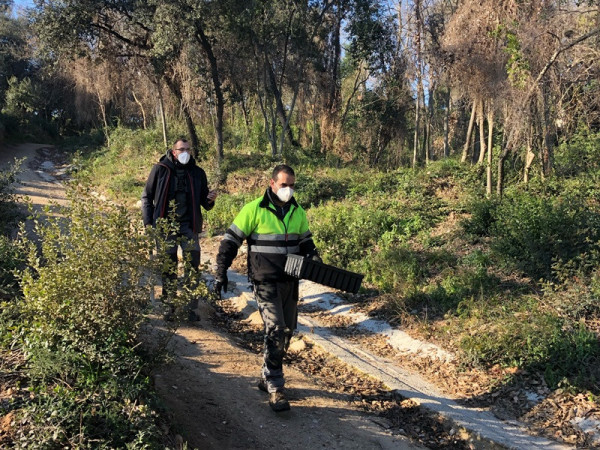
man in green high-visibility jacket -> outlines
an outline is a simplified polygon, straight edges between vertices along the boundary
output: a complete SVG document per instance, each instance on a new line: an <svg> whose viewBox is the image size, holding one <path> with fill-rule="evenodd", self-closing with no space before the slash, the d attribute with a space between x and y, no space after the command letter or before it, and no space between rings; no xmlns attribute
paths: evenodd
<svg viewBox="0 0 600 450"><path fill-rule="evenodd" d="M269 393L269 404L274 411L285 411L291 407L284 393L283 358L287 350L293 332L297 324L298 280L286 274L284 270L287 254L297 254L309 257L320 261L308 224L305 211L298 204L293 196L295 181L295 174L292 168L286 165L278 165L273 171L269 186L264 195L245 205L227 231L220 245L217 261L217 270L215 291L220 298L221 291L227 291L227 270L230 266L244 240L248 242L248 276L253 284L255 296L264 325L264 361L258 388Z"/></svg>

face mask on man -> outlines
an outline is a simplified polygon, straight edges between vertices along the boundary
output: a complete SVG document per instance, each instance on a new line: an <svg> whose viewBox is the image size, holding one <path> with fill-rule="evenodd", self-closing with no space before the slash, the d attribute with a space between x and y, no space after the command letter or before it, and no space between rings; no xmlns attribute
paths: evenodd
<svg viewBox="0 0 600 450"><path fill-rule="evenodd" d="M183 152L179 154L177 158L180 163L184 165L188 163L190 159L190 155L189 152Z"/></svg>
<svg viewBox="0 0 600 450"><path fill-rule="evenodd" d="M276 193L277 196L282 202L287 203L292 197L294 193L294 190L290 187L284 187L279 189Z"/></svg>

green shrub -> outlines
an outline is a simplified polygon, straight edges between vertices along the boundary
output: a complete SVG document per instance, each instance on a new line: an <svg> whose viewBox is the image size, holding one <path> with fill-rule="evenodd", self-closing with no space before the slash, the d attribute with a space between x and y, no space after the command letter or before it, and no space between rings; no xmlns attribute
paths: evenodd
<svg viewBox="0 0 600 450"><path fill-rule="evenodd" d="M264 122L259 120L253 120L248 143L250 147L258 150L258 152L266 154L270 154L270 146L269 142L264 126Z"/></svg>
<svg viewBox="0 0 600 450"><path fill-rule="evenodd" d="M16 223L21 219L14 192L14 184L17 180L18 173L23 160L17 160L5 167L0 169L0 235L8 235L14 228Z"/></svg>
<svg viewBox="0 0 600 450"><path fill-rule="evenodd" d="M142 313L149 297L148 287L142 284L150 243L135 229L131 227L129 215L122 209L101 204L97 200L73 198L74 204L63 212L68 221L50 220L46 223L37 222L36 230L41 238L41 258L33 242L29 244L28 269L23 274L21 282L24 294L23 313L32 318L28 329L31 333L27 348L32 351L38 348L59 351L69 355L72 351L75 363L72 370L84 369L90 366L101 367L115 345L130 345L143 318Z"/></svg>
<svg viewBox="0 0 600 450"><path fill-rule="evenodd" d="M446 270L443 270L437 278L435 284L430 284L424 287L422 291L427 297L427 302L434 314L437 311L440 315L450 311L458 309L463 299L482 295L491 296L496 293L499 280L487 272L488 263L485 256L478 251L468 255L456 269L449 264ZM465 261L472 258L481 258L480 260L471 262Z"/></svg>
<svg viewBox="0 0 600 450"><path fill-rule="evenodd" d="M386 211L371 207L367 207L348 201L344 202L330 203L317 208L311 208L308 212L310 225L315 237L315 242L324 259L341 267L352 267L355 262L359 261L372 251L379 241L381 236L395 227L397 219Z"/></svg>
<svg viewBox="0 0 600 450"><path fill-rule="evenodd" d="M383 248L377 252L373 252L366 256L363 260L359 261L354 264L355 269L365 274L365 280L384 292L395 292L400 295L408 295L415 291L423 280L425 267L418 258L417 255L404 244L398 244Z"/></svg>
<svg viewBox="0 0 600 450"><path fill-rule="evenodd" d="M19 292L18 281L15 272L22 267L24 259L20 246L16 245L13 240L5 236L0 235L0 300L10 300L17 296Z"/></svg>
<svg viewBox="0 0 600 450"><path fill-rule="evenodd" d="M320 174L314 175L299 173L296 180L296 192L295 196L298 202L306 208L310 206L317 206L329 200L341 200L347 195L347 184L342 180Z"/></svg>
<svg viewBox="0 0 600 450"><path fill-rule="evenodd" d="M136 348L152 283L148 283L148 268L153 267L148 258L154 242L140 230L125 209L102 203L88 196L84 190L70 193L71 206L61 210L60 215L36 221L35 230L41 244L26 240L28 268L22 273L21 282L24 298L19 304L21 345L27 356L34 397L24 410L18 438L22 444L29 442L43 448L55 448L75 445L84 448L122 448L133 445L156 446L159 433L156 427L152 410L140 403L149 392L147 365Z"/></svg>
<svg viewBox="0 0 600 450"><path fill-rule="evenodd" d="M552 277L552 264L557 260L567 261L586 251L590 242L597 242L600 229L600 213L590 209L587 200L578 196L571 196L548 198L527 193L509 196L498 206L492 232L494 239L492 243L494 250L505 256L524 272L535 279Z"/></svg>
<svg viewBox="0 0 600 450"><path fill-rule="evenodd" d="M520 367L535 363L540 364L549 360L551 349L551 343L561 336L562 323L557 317L546 314L533 314L524 311L516 313L512 316L508 315L503 316L492 325L483 326L485 319L480 322L482 326L470 335L462 338L459 345L464 352L464 358L477 365L487 367L497 364L508 366L516 365Z"/></svg>
<svg viewBox="0 0 600 450"><path fill-rule="evenodd" d="M411 171L400 171L392 173L359 173L352 175L342 169L343 180L336 183L339 187L327 195L335 196L346 184L348 195L344 200L329 199L326 203L310 208L308 215L310 226L314 234L317 247L328 263L363 273L366 281L386 292L398 290L403 296L421 285L427 266L405 246L410 239L434 226L445 215L444 204L430 193L429 177L420 178ZM321 176L315 186L314 198L326 190L323 185L336 186Z"/></svg>
<svg viewBox="0 0 600 450"><path fill-rule="evenodd" d="M582 325L571 328L566 325L564 321L554 315L533 311L516 314L512 316L504 316L493 325L482 327L474 333L461 339L460 346L464 353L464 358L470 362L487 367L497 364L522 367L543 371L547 382L552 388L556 388L559 382L566 378L577 384L581 388L593 389L597 393L600 379L600 371L598 367L598 359L600 355L600 345L596 336Z"/></svg>
<svg viewBox="0 0 600 450"><path fill-rule="evenodd" d="M269 153L263 153L253 150L252 151L243 153L241 152L231 153L227 153L225 158L221 165L220 170L223 174L226 174L228 179L234 179L236 172L246 173L250 171L265 171L270 176L272 168L276 165Z"/></svg>
<svg viewBox="0 0 600 450"><path fill-rule="evenodd" d="M246 203L258 197L258 193L241 193L243 194L225 195L220 195L215 203L215 206L209 211L203 213L205 230L208 236L224 233L233 222L234 219Z"/></svg>
<svg viewBox="0 0 600 450"><path fill-rule="evenodd" d="M497 200L479 199L474 199L468 206L467 208L471 214L469 218L463 221L461 225L465 232L478 236L489 236L497 219L497 211L499 204Z"/></svg>
<svg viewBox="0 0 600 450"><path fill-rule="evenodd" d="M590 321L594 322L600 318L600 242L590 244L590 249L568 261L557 261L552 266L553 280L543 284L543 303L558 316L564 318L572 327L581 322Z"/></svg>
<svg viewBox="0 0 600 450"><path fill-rule="evenodd" d="M572 177L581 174L588 177L591 171L597 173L600 168L600 133L594 133L582 126L568 141L564 141L555 149L554 156L554 168L558 177Z"/></svg>

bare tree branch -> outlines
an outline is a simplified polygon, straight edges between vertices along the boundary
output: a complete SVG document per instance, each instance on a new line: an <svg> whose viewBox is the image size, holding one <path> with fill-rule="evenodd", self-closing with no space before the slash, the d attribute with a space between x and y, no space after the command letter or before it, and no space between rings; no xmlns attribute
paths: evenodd
<svg viewBox="0 0 600 450"><path fill-rule="evenodd" d="M589 38L597 34L600 34L600 27L598 27L585 34L574 40L562 46L556 50L547 63L537 76L534 83L531 87L526 98L530 98L540 81L561 53L571 48Z"/></svg>

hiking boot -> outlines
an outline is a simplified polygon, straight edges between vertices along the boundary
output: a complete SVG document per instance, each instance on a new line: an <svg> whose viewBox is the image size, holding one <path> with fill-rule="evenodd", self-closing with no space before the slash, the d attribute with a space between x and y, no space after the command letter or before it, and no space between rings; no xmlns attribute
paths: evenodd
<svg viewBox="0 0 600 450"><path fill-rule="evenodd" d="M260 378L257 384L258 389L264 392L268 393L268 390L266 380L265 380L262 378Z"/></svg>
<svg viewBox="0 0 600 450"><path fill-rule="evenodd" d="M284 391L277 391L269 394L269 404L272 410L276 412L280 412L290 410L290 405L283 392Z"/></svg>

